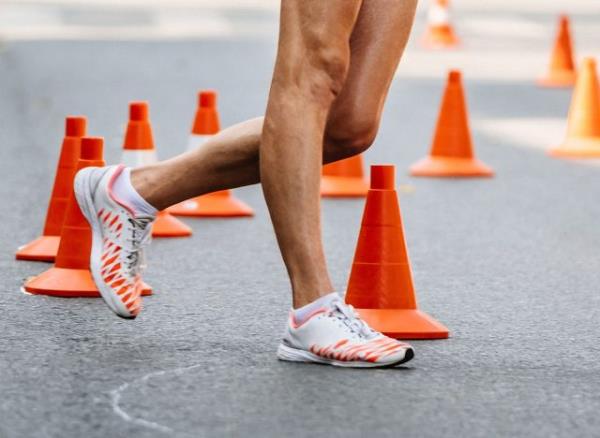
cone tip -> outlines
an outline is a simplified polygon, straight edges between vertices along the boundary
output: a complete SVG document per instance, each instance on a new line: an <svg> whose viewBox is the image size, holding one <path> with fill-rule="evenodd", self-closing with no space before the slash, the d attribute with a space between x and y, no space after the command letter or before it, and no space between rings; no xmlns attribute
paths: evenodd
<svg viewBox="0 0 600 438"><path fill-rule="evenodd" d="M590 56L587 56L583 58L582 63L584 68L591 69L596 69L596 62L595 58Z"/></svg>
<svg viewBox="0 0 600 438"><path fill-rule="evenodd" d="M130 121L144 121L148 120L149 107L147 102L143 101L137 101L129 103L129 117Z"/></svg>
<svg viewBox="0 0 600 438"><path fill-rule="evenodd" d="M452 69L454 70L450 70L448 74L448 81L454 83L460 82L462 77L461 71L456 69Z"/></svg>
<svg viewBox="0 0 600 438"><path fill-rule="evenodd" d="M370 188L377 190L395 190L395 166L388 164L383 164L381 165L371 165L371 173Z"/></svg>
<svg viewBox="0 0 600 438"><path fill-rule="evenodd" d="M81 137L85 135L86 131L86 125L87 119L83 116L67 116L65 126L65 136L70 137Z"/></svg>
<svg viewBox="0 0 600 438"><path fill-rule="evenodd" d="M217 93L213 90L201 90L198 94L198 103L199 107L206 108L216 108Z"/></svg>
<svg viewBox="0 0 600 438"><path fill-rule="evenodd" d="M81 143L81 151L80 158L83 160L101 160L103 155L103 137L83 137Z"/></svg>

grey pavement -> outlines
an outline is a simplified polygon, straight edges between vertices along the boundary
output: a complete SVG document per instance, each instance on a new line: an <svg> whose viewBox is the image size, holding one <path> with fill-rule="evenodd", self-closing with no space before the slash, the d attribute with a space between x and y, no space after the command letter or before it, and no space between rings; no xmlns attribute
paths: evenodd
<svg viewBox="0 0 600 438"><path fill-rule="evenodd" d="M508 138L473 131L478 156L497 170L496 178L484 180L437 180L408 178L407 167L428 151L444 78L401 77L393 83L378 141L366 154L367 163L395 163L403 216L420 308L450 327L451 339L415 342L417 357L401 369L376 371L348 370L277 362L275 352L290 303L289 287L259 186L234 191L257 211L255 219L187 220L196 233L191 239L155 240L150 252L146 280L155 287L155 295L146 299L143 315L133 322L117 319L99 299L61 299L21 294L23 280L48 268L46 264L13 261L15 247L40 234L66 114L87 114L90 134L106 137L106 160L117 161L129 100L148 99L159 154L163 159L183 151L198 88L217 88L224 126L263 113L275 48L274 40L258 38L165 41L5 41L0 52L0 224L0 437L218 437L222 436L435 437L588 437L600 435L600 293L600 173L598 167L551 159L540 150L523 147ZM465 77L472 119L545 117L564 118L570 97L569 90L539 90L526 80L497 81ZM335 286L343 291L349 272L363 207L362 200L324 200L324 240ZM552 29L552 16L530 12L532 19ZM546 55L549 45L539 42L530 48Z"/></svg>

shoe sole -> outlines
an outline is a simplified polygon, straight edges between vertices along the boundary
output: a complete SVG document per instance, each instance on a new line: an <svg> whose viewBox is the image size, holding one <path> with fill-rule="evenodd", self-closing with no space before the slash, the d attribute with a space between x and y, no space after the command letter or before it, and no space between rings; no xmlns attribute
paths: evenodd
<svg viewBox="0 0 600 438"><path fill-rule="evenodd" d="M92 190L91 185L91 176L94 168L85 168L78 172L74 181L74 193L79 206L82 213L88 222L92 230L92 244L90 258L90 270L95 283L102 297L108 306L115 314L124 319L134 319L137 317L129 312L116 293L109 287L105 286L101 273L101 268L99 262L101 256L102 246L102 236L101 227L93 201L91 197Z"/></svg>
<svg viewBox="0 0 600 438"><path fill-rule="evenodd" d="M280 344L277 351L277 356L279 360L285 361L322 364L348 368L391 368L400 365L409 361L414 358L414 350L411 348L406 349L404 357L401 359L391 363L380 363L361 361L341 361L333 359L324 358L307 351L293 348L283 344Z"/></svg>

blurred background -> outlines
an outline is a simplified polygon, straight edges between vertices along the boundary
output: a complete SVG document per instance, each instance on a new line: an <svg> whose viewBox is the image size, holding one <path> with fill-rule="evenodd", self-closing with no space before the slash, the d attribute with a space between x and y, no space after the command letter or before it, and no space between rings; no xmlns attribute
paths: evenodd
<svg viewBox="0 0 600 438"><path fill-rule="evenodd" d="M80 114L88 117L88 133L105 137L106 163L119 163L130 101L148 100L158 157L166 158L185 151L200 89L217 89L223 127L264 113L276 47L278 0L0 0L0 224L0 312L0 437L99 437L164 436L165 430L177 436L271 436L285 430L288 436L411 436L438 438L442 436L597 436L600 426L598 321L600 317L599 160L559 161L544 152L564 141L572 88L539 88L535 81L547 73L561 12L569 16L576 64L585 56L600 57L600 0L451 0L450 19L461 46L433 51L421 45L432 1L421 0L410 41L391 88L376 144L364 154L365 163L395 163L405 229L420 308L450 327L450 340L416 343L417 358L404 370L365 373L277 363L274 355L289 305L289 286L259 185L234 190L235 195L255 209L254 219L187 221L195 233L191 239L155 239L144 278L158 291L135 324L117 320L99 300L64 300L19 293L24 280L49 267L14 260L16 247L36 237L42 227L67 114ZM429 152L447 72L450 68L462 70L476 155L496 171L496 178L482 180L410 178L407 168ZM323 200L323 237L335 288L344 291L355 248L364 200Z"/></svg>

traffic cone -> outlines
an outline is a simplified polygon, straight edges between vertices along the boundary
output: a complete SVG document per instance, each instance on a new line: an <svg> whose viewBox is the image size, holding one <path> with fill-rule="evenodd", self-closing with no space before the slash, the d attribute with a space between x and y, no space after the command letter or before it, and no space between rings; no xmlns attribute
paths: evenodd
<svg viewBox="0 0 600 438"><path fill-rule="evenodd" d="M600 91L596 69L596 61L592 58L585 58L578 74L570 105L566 138L561 145L549 151L552 156L567 158L600 158Z"/></svg>
<svg viewBox="0 0 600 438"><path fill-rule="evenodd" d="M253 210L247 205L234 197L230 190L224 190L197 197L177 204L167 209L171 213L178 216L211 217L232 217L253 216ZM213 135L219 132L220 126L216 103L217 96L215 91L201 91L198 95L198 105L187 149L189 151L199 148Z"/></svg>
<svg viewBox="0 0 600 438"><path fill-rule="evenodd" d="M428 22L426 32L421 42L425 47L434 49L453 48L459 45L460 42L454 31L450 21L449 0L431 0L428 12Z"/></svg>
<svg viewBox="0 0 600 438"><path fill-rule="evenodd" d="M138 167L153 164L157 162L157 157L153 139L152 130L149 119L149 108L147 102L132 102L129 106L129 118L123 146L122 163L129 167ZM158 213L155 221L152 227L152 237L184 237L192 235L192 229L182 222L170 214L166 210Z"/></svg>
<svg viewBox="0 0 600 438"><path fill-rule="evenodd" d="M321 195L325 197L365 197L368 190L368 184L364 176L362 155L355 155L355 156L335 162L323 166L321 182Z"/></svg>
<svg viewBox="0 0 600 438"><path fill-rule="evenodd" d="M346 302L354 306L361 317L374 329L394 338L419 339L448 338L449 332L447 328L417 308L411 270L404 235L397 194L395 188L395 168L391 165L373 165L371 169L370 189L367 196L361 227L347 290Z"/></svg>
<svg viewBox="0 0 600 438"><path fill-rule="evenodd" d="M21 260L54 262L58 249L63 221L68 200L72 191L72 186L75 169L79 157L81 137L85 135L86 127L86 118L81 116L67 116L65 126L65 133L55 176L54 183L48 207L42 236L20 247L16 253L16 259Z"/></svg>
<svg viewBox="0 0 600 438"><path fill-rule="evenodd" d="M63 297L99 297L100 295L91 275L89 267L90 263L89 259L91 250L91 231L88 223L79 208L75 196L71 193L66 210L60 243L54 267L27 281L24 286L25 291L30 293ZM76 171L92 166L105 166L102 158L103 146L103 139L96 137L83 137L81 141L81 154L76 167ZM144 285L143 295L147 295L151 293L148 286Z"/></svg>
<svg viewBox="0 0 600 438"><path fill-rule="evenodd" d="M554 46L548 71L545 76L538 80L538 85L546 87L570 87L575 83L576 75L573 53L573 47L569 27L570 29L568 16L561 15L559 19L559 26Z"/></svg>
<svg viewBox="0 0 600 438"><path fill-rule="evenodd" d="M411 166L410 171L411 175L416 176L441 177L486 177L493 176L493 170L474 157L473 147L468 122L467 112L460 71L453 70L449 72L447 85L443 98L432 145L430 155Z"/></svg>

